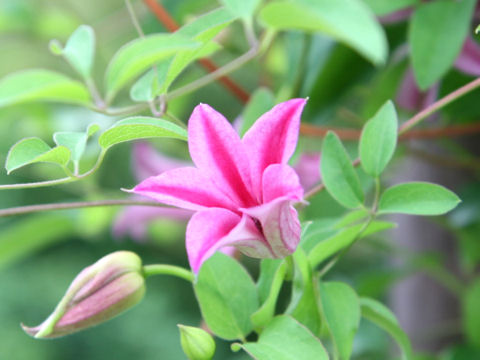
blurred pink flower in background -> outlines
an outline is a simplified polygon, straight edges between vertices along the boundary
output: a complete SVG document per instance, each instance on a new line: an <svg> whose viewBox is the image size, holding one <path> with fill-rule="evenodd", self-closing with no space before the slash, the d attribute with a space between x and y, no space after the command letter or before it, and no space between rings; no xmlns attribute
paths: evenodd
<svg viewBox="0 0 480 360"><path fill-rule="evenodd" d="M190 218L193 212L188 210L167 207L163 208L159 207L143 206L130 206L122 210L117 216L113 225L113 233L114 237L119 238L128 235L138 242L146 241L148 224L155 220L162 218L185 222ZM189 165L191 163L163 155L147 143L141 142L134 144L132 154L132 166L135 177L138 182L142 181L151 176L157 175L169 170ZM141 196L135 195L133 199L144 200L145 198Z"/></svg>
<svg viewBox="0 0 480 360"><path fill-rule="evenodd" d="M207 105L202 104L196 107L190 118L188 126L188 142L191 157L196 167L184 167L170 170L142 182L133 189L134 193L148 196L163 203L195 211L187 226L186 245L189 261L193 271L197 273L202 263L216 251L224 247L234 246L246 255L261 258L280 258L292 253L296 248L300 239L300 225L297 213L292 204L303 200L303 191L298 176L287 163L297 144L301 113L306 101L302 99L294 99L278 105L260 117L241 140L227 119Z"/></svg>
<svg viewBox="0 0 480 360"><path fill-rule="evenodd" d="M406 72L397 94L397 103L403 108L410 111L418 111L423 109L434 103L437 100L439 91L439 83L435 84L428 89L423 91L418 87L411 67ZM473 76L480 76L480 45L470 35L465 40L462 48L457 58L454 63L453 67L463 73ZM413 8L408 8L380 17L380 22L387 25L401 22L409 19L413 12ZM477 5L474 18L479 17L480 5Z"/></svg>

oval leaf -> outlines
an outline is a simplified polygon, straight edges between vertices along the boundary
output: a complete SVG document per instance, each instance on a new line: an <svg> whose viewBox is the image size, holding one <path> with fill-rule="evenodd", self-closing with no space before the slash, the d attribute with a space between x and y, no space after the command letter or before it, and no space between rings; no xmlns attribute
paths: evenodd
<svg viewBox="0 0 480 360"><path fill-rule="evenodd" d="M231 13L246 19L248 19L252 17L255 11L261 0L220 0Z"/></svg>
<svg viewBox="0 0 480 360"><path fill-rule="evenodd" d="M363 128L359 144L359 152L362 166L366 173L376 177L380 175L392 157L396 147L398 127L397 122L397 115L393 103L388 100L378 111L373 118L368 121Z"/></svg>
<svg viewBox="0 0 480 360"><path fill-rule="evenodd" d="M85 78L89 78L91 73L93 63L95 48L95 34L92 28L87 25L80 25L72 34L68 40L62 52L63 55L76 71Z"/></svg>
<svg viewBox="0 0 480 360"><path fill-rule="evenodd" d="M300 0L298 1L278 1L267 4L260 13L260 17L267 26L277 29L294 29L324 33L349 46L364 56L375 64L382 64L386 61L387 53L387 43L385 33L368 7L359 0L337 0L333 2L329 0Z"/></svg>
<svg viewBox="0 0 480 360"><path fill-rule="evenodd" d="M328 356L320 340L313 335L310 331L291 317L283 315L275 318L269 324L262 332L257 343L247 343L240 346L255 359L260 360L328 360Z"/></svg>
<svg viewBox="0 0 480 360"><path fill-rule="evenodd" d="M387 332L393 337L400 347L403 353L401 357L405 360L409 360L412 359L412 351L410 342L407 336L400 326L394 314L386 307L381 303L373 299L367 298L361 298L360 301L362 316L374 323Z"/></svg>
<svg viewBox="0 0 480 360"><path fill-rule="evenodd" d="M320 235L317 241L318 242L311 250L308 255L309 261L312 267L316 267L322 262L334 254L353 243L357 238L361 238L378 232L390 229L397 225L393 223L384 221L372 221L365 229L363 224L358 224L342 230L331 236L327 237ZM310 242L314 242L311 239Z"/></svg>
<svg viewBox="0 0 480 360"><path fill-rule="evenodd" d="M47 70L39 69L32 69L18 72L11 74L0 80L0 107L6 106L29 101L52 101L81 104L85 104L89 102L89 93L84 85L67 77L62 74Z"/></svg>
<svg viewBox="0 0 480 360"><path fill-rule="evenodd" d="M74 161L79 161L85 149L88 137L86 133L78 132L58 132L53 134L53 138L55 142L58 146L63 146L69 149L71 153L71 159Z"/></svg>
<svg viewBox="0 0 480 360"><path fill-rule="evenodd" d="M451 191L439 185L423 182L412 182L398 185L388 188L382 195L380 199L378 208L379 214L392 213L400 213L416 215L438 215L446 213L456 207L461 200Z"/></svg>
<svg viewBox="0 0 480 360"><path fill-rule="evenodd" d="M293 255L294 265L294 271L292 283L292 290L290 303L285 313L290 315L310 330L314 334L319 334L321 330L321 325L322 321L317 299L318 297L318 290L317 285L313 278L313 272L306 254L302 248L298 248Z"/></svg>
<svg viewBox="0 0 480 360"><path fill-rule="evenodd" d="M68 162L70 158L70 151L65 146L58 146L54 148L50 148L44 141L38 138L27 138L21 140L14 145L13 145L8 154L5 167L8 174L13 171L26 165L38 162L48 162L57 164L64 167Z"/></svg>
<svg viewBox="0 0 480 360"><path fill-rule="evenodd" d="M340 140L334 133L329 132L325 138L322 147L321 172L324 183L327 190L339 203L348 208L355 208L361 205L364 200L364 195L358 177L349 157Z"/></svg>
<svg viewBox="0 0 480 360"><path fill-rule="evenodd" d="M117 91L123 87L128 82L143 72L155 63L159 61L174 55L177 51L191 49L200 45L200 44L186 37L176 34L155 34L138 39L126 44L117 51L107 68L106 77L107 97L111 100Z"/></svg>
<svg viewBox="0 0 480 360"><path fill-rule="evenodd" d="M118 121L113 127L111 127L99 136L99 143L102 148L106 149L118 143L140 139L156 137L161 137L174 138L183 140L187 140L187 131L184 129L168 121L160 119L147 117L133 117Z"/></svg>
<svg viewBox="0 0 480 360"><path fill-rule="evenodd" d="M410 22L409 37L409 41L411 48L411 56L414 73L419 86L422 90L426 90L442 77L450 68L459 54L470 27L470 22L476 0L450 1L440 0L421 4L417 8Z"/></svg>
<svg viewBox="0 0 480 360"><path fill-rule="evenodd" d="M281 289L286 272L286 265L281 259L263 259L261 263L260 277L257 286L260 300L262 303L261 307L251 316L251 320L255 328L259 327L261 328L270 322L274 315L278 296Z"/></svg>
<svg viewBox="0 0 480 360"><path fill-rule="evenodd" d="M471 343L479 347L480 347L480 280L478 279L470 285L466 291L464 295L462 300L463 322L463 327L468 338Z"/></svg>
<svg viewBox="0 0 480 360"><path fill-rule="evenodd" d="M198 275L198 280L195 286L195 291L203 317L207 324L214 334L221 338L229 340L238 339L244 339L251 332L253 327L249 317L258 309L258 300L257 291L254 282L244 268L235 260L221 253L216 253L203 264Z"/></svg>
<svg viewBox="0 0 480 360"><path fill-rule="evenodd" d="M360 305L358 297L354 290L345 283L337 282L326 282L320 284L320 295L323 314L331 334L339 360L349 360L352 350L353 340L359 326L360 320Z"/></svg>

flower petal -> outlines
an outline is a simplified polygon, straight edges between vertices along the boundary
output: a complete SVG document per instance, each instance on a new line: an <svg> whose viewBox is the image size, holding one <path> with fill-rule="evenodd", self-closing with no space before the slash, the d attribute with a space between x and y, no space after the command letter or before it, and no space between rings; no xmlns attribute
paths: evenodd
<svg viewBox="0 0 480 360"><path fill-rule="evenodd" d="M250 165L243 145L238 135L228 121L219 113L209 106L204 104L199 104L194 110L189 120L188 129L190 154L196 166L209 175L213 182L236 202L241 206L249 206L255 202L251 192Z"/></svg>
<svg viewBox="0 0 480 360"><path fill-rule="evenodd" d="M275 258L282 258L291 254L295 251L300 240L301 228L296 210L291 206L292 200L286 197L282 198L278 198L268 203L256 207L245 209L241 209L243 213L248 215L258 220L260 224L265 238Z"/></svg>
<svg viewBox="0 0 480 360"><path fill-rule="evenodd" d="M114 238L119 238L127 235L139 242L145 241L148 224L157 219L169 219L175 221L187 221L192 216L192 212L188 210L166 207L136 206L130 206L122 210L115 218L112 230Z"/></svg>
<svg viewBox="0 0 480 360"><path fill-rule="evenodd" d="M299 131L301 113L306 103L306 99L293 99L277 105L268 112L261 116L247 132L242 141L246 148L249 154L249 159L252 166L252 182L258 199L261 199L261 181L263 172L269 165L277 163L287 163L295 150L297 144Z"/></svg>
<svg viewBox="0 0 480 360"><path fill-rule="evenodd" d="M469 75L476 76L480 76L480 45L470 36L468 36L465 41L462 50L460 54L456 60L454 66L459 70Z"/></svg>
<svg viewBox="0 0 480 360"><path fill-rule="evenodd" d="M191 219L187 227L186 238L186 244L187 252L191 268L197 274L203 262L211 256L217 251L231 250L232 246L249 256L262 258L273 257L272 253L261 234L250 217L246 215L241 217L233 212L224 209L217 208L213 209L209 209L196 213Z"/></svg>
<svg viewBox="0 0 480 360"><path fill-rule="evenodd" d="M172 169L192 165L185 161L166 156L158 151L156 151L148 142L138 142L133 145L132 156L132 163L135 177L137 181L141 181L151 176L155 176Z"/></svg>
<svg viewBox="0 0 480 360"><path fill-rule="evenodd" d="M286 197L292 200L300 201L303 197L303 188L301 187L299 178L294 169L288 165L282 164L274 164L267 167L263 174L262 184L263 196L263 203L268 203L277 198Z"/></svg>
<svg viewBox="0 0 480 360"><path fill-rule="evenodd" d="M231 209L236 209L236 205L221 191L212 183L211 179L196 168L187 167L170 170L158 176L148 178L135 187L131 192L152 198L162 203L196 211L211 207L221 207Z"/></svg>
<svg viewBox="0 0 480 360"><path fill-rule="evenodd" d="M195 213L190 220L187 226L186 235L186 248L190 265L193 271L197 273L200 268L202 263L211 256L224 245L221 240L239 223L241 218L239 215L225 209L213 208Z"/></svg>
<svg viewBox="0 0 480 360"><path fill-rule="evenodd" d="M405 75L396 98L398 105L405 109L412 111L418 111L423 109L427 107L436 101L438 94L438 90L439 86L438 83L434 85L424 93L418 87L414 77L412 69L408 69Z"/></svg>
<svg viewBox="0 0 480 360"><path fill-rule="evenodd" d="M320 169L320 153L302 153L293 167L299 178L302 186L306 191L311 188L321 180Z"/></svg>

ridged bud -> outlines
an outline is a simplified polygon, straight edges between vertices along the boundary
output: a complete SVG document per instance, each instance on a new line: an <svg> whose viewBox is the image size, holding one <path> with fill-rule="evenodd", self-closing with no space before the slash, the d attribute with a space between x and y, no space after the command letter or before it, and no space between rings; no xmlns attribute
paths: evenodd
<svg viewBox="0 0 480 360"><path fill-rule="evenodd" d="M92 265L81 271L74 280L52 314L41 324L35 327L27 327L22 324L24 331L36 338L55 338L76 332L102 323L116 316L137 304L143 298L145 291L145 281L142 271L142 261L135 253L127 251L118 251L105 256Z"/></svg>
<svg viewBox="0 0 480 360"><path fill-rule="evenodd" d="M200 328L182 325L179 324L180 335L181 345L184 352L189 360L210 360L214 357L216 345L214 340L210 334L204 330Z"/></svg>

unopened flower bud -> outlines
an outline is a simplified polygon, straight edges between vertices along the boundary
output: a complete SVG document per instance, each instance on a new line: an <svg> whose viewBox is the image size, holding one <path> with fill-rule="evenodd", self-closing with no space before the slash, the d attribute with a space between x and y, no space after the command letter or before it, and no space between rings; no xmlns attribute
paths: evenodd
<svg viewBox="0 0 480 360"><path fill-rule="evenodd" d="M104 322L116 316L135 305L143 298L145 291L145 281L142 271L141 259L135 253L127 251L118 251L105 256L92 265L81 271L74 280L52 314L40 325L32 328L22 325L23 329L30 335L39 338L52 338L67 335Z"/></svg>
<svg viewBox="0 0 480 360"><path fill-rule="evenodd" d="M204 330L200 328L182 325L178 325L180 331L181 343L182 348L189 360L208 360L212 359L215 353L215 342L211 335Z"/></svg>

